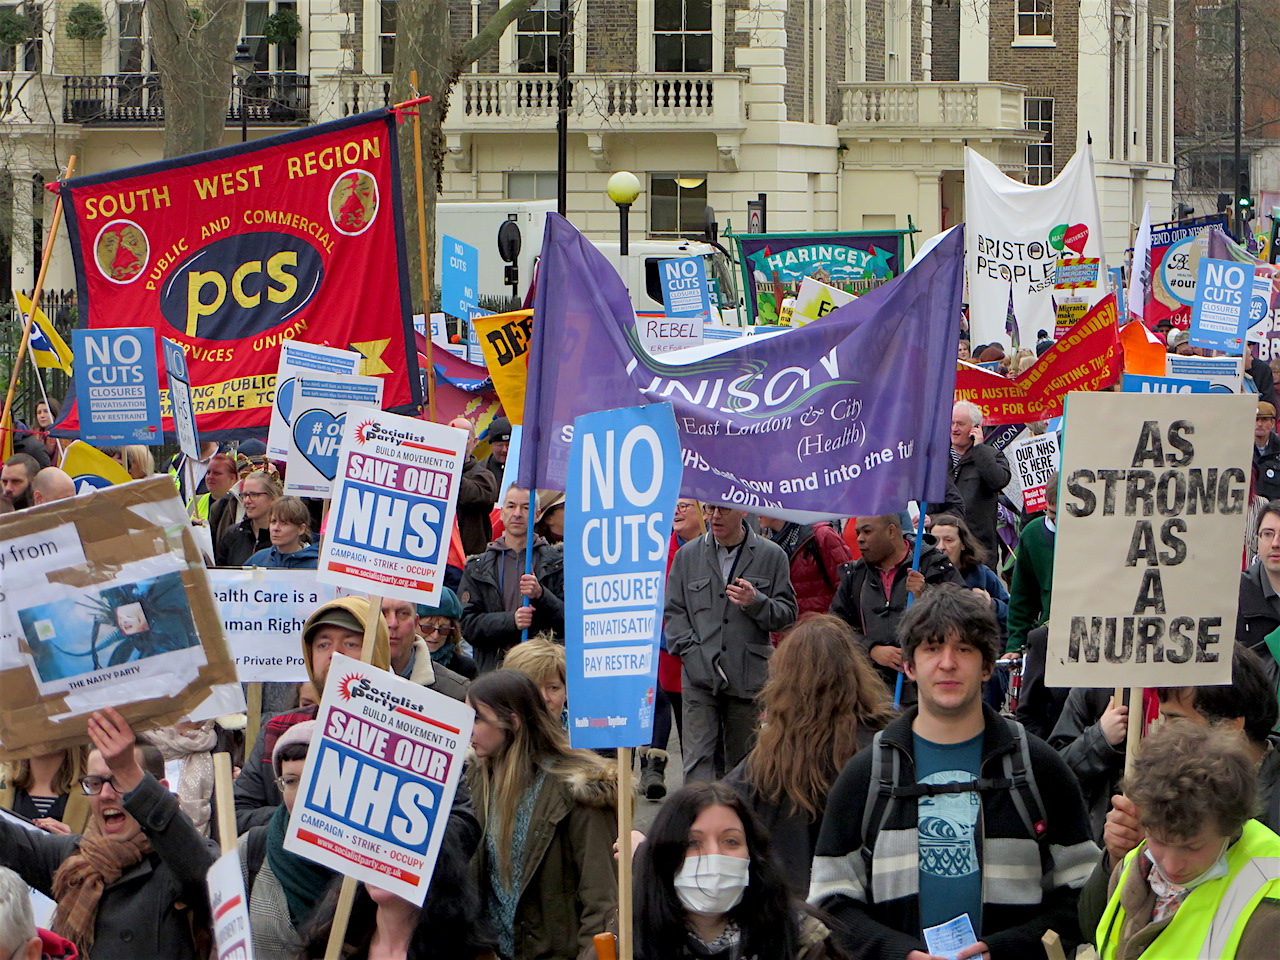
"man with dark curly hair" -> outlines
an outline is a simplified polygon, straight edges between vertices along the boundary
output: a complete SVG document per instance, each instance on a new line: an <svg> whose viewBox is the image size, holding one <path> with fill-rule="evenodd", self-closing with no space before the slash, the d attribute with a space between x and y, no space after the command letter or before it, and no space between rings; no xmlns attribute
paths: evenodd
<svg viewBox="0 0 1280 960"><path fill-rule="evenodd" d="M1258 960L1273 957L1280 934L1280 837L1252 818L1259 803L1254 760L1235 732L1177 720L1150 735L1142 744L1126 782L1126 794L1135 806L1146 837L1111 873L1108 903L1096 925L1094 940L1100 960L1171 960L1188 957ZM1082 912L1081 927L1093 920Z"/></svg>

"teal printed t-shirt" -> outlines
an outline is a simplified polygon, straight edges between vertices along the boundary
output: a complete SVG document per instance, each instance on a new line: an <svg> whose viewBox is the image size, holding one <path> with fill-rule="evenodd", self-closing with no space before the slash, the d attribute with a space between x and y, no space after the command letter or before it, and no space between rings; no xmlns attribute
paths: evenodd
<svg viewBox="0 0 1280 960"><path fill-rule="evenodd" d="M919 797L918 818L920 917L922 929L949 921L968 912L974 931L981 935L981 880L976 842L976 830L981 809L979 793L975 790ZM917 781L922 784L966 783L979 779L983 734L955 744L937 744L913 735Z"/></svg>

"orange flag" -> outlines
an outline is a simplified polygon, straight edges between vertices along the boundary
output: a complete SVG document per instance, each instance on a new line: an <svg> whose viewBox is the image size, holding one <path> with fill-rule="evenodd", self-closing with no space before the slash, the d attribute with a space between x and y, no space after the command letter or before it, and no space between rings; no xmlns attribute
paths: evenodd
<svg viewBox="0 0 1280 960"><path fill-rule="evenodd" d="M1166 360L1166 347L1139 321L1131 321L1121 328L1120 339L1124 355L1124 371L1129 374L1162 377L1167 375Z"/></svg>

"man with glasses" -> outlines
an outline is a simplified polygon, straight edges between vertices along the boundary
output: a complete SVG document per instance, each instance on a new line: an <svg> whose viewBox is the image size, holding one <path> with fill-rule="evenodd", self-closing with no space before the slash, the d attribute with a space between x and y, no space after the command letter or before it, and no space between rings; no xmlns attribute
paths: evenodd
<svg viewBox="0 0 1280 960"><path fill-rule="evenodd" d="M317 723L312 720L294 724L279 737L272 751L274 782L282 797L282 804L276 808L270 821L252 828L239 839L238 852L246 880L245 887L250 918L250 931L256 955L266 957L297 956L302 953L304 945L299 929L307 920L333 879L331 870L285 849L283 843L301 780L307 754Z"/></svg>
<svg viewBox="0 0 1280 960"><path fill-rule="evenodd" d="M391 668L397 675L460 701L465 699L469 681L442 664L434 662L426 641L417 631L420 611L431 609L409 601L392 598L383 598L381 610L388 627Z"/></svg>
<svg viewBox="0 0 1280 960"><path fill-rule="evenodd" d="M1274 405L1262 400L1258 404L1255 422L1253 462L1255 470L1257 494L1269 500L1280 498L1280 437L1276 433L1276 409Z"/></svg>
<svg viewBox="0 0 1280 960"><path fill-rule="evenodd" d="M1280 500L1270 500L1263 509L1257 528L1257 557L1241 576L1239 592L1236 638L1238 642L1250 648L1263 659L1274 682L1280 671L1267 639L1268 635L1280 627Z"/></svg>
<svg viewBox="0 0 1280 960"><path fill-rule="evenodd" d="M797 605L790 578L788 557L781 548L756 534L746 523L747 513L723 504L707 504L703 507L709 530L679 548L668 574L665 614L666 643L670 653L683 659L682 684L683 716L682 747L686 781L717 779L738 765L752 747L758 714L755 698L764 685L771 648L769 633L787 628L796 619Z"/></svg>
<svg viewBox="0 0 1280 960"><path fill-rule="evenodd" d="M90 716L87 733L93 745L79 786L89 798L91 821L85 836L29 832L7 818L0 819L0 864L16 871L24 881L59 904L52 929L94 960L140 960L144 958L198 960L193 930L207 925L205 875L219 854L217 844L201 836L168 790L158 749L135 745L134 733L118 711L108 708Z"/></svg>

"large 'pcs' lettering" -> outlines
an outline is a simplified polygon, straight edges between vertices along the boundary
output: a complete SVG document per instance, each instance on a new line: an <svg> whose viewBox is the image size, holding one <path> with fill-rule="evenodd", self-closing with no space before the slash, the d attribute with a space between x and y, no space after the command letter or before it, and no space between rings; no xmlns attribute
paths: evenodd
<svg viewBox="0 0 1280 960"><path fill-rule="evenodd" d="M163 283L159 307L168 324L185 336L217 340L241 340L266 331L294 317L317 294L324 274L322 254L304 239L281 233L256 232L226 237L200 249L175 269Z"/></svg>

